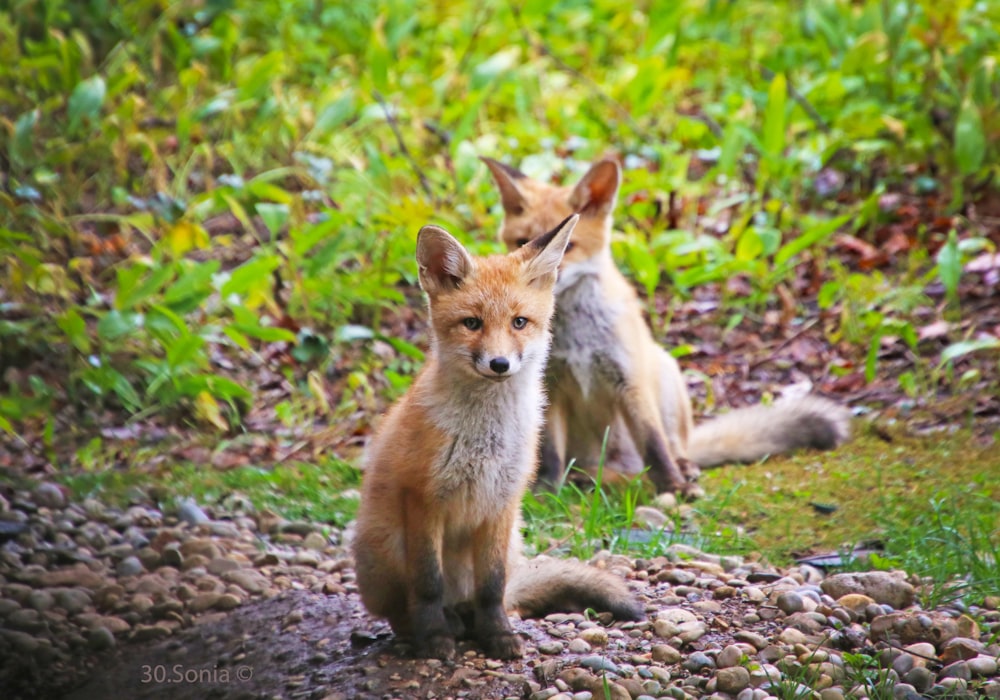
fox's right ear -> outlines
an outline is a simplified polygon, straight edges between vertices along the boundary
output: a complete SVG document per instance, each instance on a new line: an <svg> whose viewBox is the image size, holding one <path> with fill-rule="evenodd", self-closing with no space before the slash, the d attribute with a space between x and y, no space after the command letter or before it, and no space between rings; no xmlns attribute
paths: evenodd
<svg viewBox="0 0 1000 700"><path fill-rule="evenodd" d="M574 214L564 220L549 232L533 240L518 251L529 257L526 267L526 276L532 286L550 287L555 284L559 267L573 231L579 219L579 215Z"/></svg>
<svg viewBox="0 0 1000 700"><path fill-rule="evenodd" d="M580 213L601 216L609 214L614 208L621 180L621 171L617 162L611 159L605 159L593 165L573 189L569 201L571 207Z"/></svg>
<svg viewBox="0 0 1000 700"><path fill-rule="evenodd" d="M513 167L505 165L491 158L481 156L480 158L489 168L500 191L503 208L508 215L515 216L522 214L528 206L516 180L526 179L526 175Z"/></svg>
<svg viewBox="0 0 1000 700"><path fill-rule="evenodd" d="M430 296L442 291L458 288L466 277L473 271L474 261L464 247L444 229L428 224L418 231L416 254L420 285Z"/></svg>

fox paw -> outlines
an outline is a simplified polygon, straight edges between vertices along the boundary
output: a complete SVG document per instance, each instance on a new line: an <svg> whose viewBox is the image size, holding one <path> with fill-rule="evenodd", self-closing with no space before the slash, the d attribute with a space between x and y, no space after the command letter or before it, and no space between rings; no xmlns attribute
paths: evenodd
<svg viewBox="0 0 1000 700"><path fill-rule="evenodd" d="M433 658L445 660L452 658L456 652L456 643L453 636L442 634L434 634L418 641L415 645L415 655L422 658Z"/></svg>
<svg viewBox="0 0 1000 700"><path fill-rule="evenodd" d="M481 640L487 657L491 658L504 660L508 659L519 658L524 655L524 648L523 641L517 634L509 633L499 633L485 638Z"/></svg>

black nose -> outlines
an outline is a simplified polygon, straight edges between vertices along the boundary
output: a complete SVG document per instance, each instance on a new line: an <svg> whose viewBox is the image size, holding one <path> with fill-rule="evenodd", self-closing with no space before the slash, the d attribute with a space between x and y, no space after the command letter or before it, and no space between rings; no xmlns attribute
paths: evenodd
<svg viewBox="0 0 1000 700"><path fill-rule="evenodd" d="M509 361L503 357L491 359L489 365L491 370L498 374L504 374L510 367Z"/></svg>

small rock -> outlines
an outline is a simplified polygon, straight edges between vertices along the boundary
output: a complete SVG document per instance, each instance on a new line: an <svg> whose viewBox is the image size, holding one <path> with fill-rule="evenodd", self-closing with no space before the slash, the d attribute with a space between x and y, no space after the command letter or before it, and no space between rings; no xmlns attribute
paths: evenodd
<svg viewBox="0 0 1000 700"><path fill-rule="evenodd" d="M756 648L758 651L763 649L768 646L768 640L760 634L745 630L741 630L734 635L734 639L739 642L744 642L749 644Z"/></svg>
<svg viewBox="0 0 1000 700"><path fill-rule="evenodd" d="M750 673L746 668L739 666L729 667L718 670L715 676L718 690L726 693L733 694L738 693L749 686L750 682Z"/></svg>
<svg viewBox="0 0 1000 700"><path fill-rule="evenodd" d="M248 593L253 594L259 594L267 590L269 583L267 577L255 570L242 568L227 572L222 575L223 580L235 584Z"/></svg>
<svg viewBox="0 0 1000 700"><path fill-rule="evenodd" d="M182 521L194 526L210 523L210 519L196 502L191 498L186 498L181 501L178 507L178 518Z"/></svg>
<svg viewBox="0 0 1000 700"><path fill-rule="evenodd" d="M605 671L611 673L619 674L619 667L609 659L602 656L594 655L582 657L579 663L583 667L595 671Z"/></svg>
<svg viewBox="0 0 1000 700"><path fill-rule="evenodd" d="M865 573L842 573L829 576L820 583L823 592L836 599L850 593L860 593L868 596L880 604L887 604L898 610L905 608L913 604L915 597L914 587L903 579L888 572L867 572Z"/></svg>
<svg viewBox="0 0 1000 700"><path fill-rule="evenodd" d="M670 665L679 663L682 657L681 652L670 645L662 644L653 644L651 651L652 660L665 664Z"/></svg>
<svg viewBox="0 0 1000 700"><path fill-rule="evenodd" d="M675 568L662 571L657 577L658 580L665 581L677 585L688 585L692 584L697 580L697 576L693 573L683 569Z"/></svg>
<svg viewBox="0 0 1000 700"><path fill-rule="evenodd" d="M916 688L917 692L921 693L925 692L933 685L935 678L935 674L930 670L923 666L918 666L909 671L903 676L902 680Z"/></svg>
<svg viewBox="0 0 1000 700"><path fill-rule="evenodd" d="M206 592L197 595L192 599L188 601L187 606L188 610L194 614L198 614L213 608L218 602L222 594L211 592Z"/></svg>
<svg viewBox="0 0 1000 700"><path fill-rule="evenodd" d="M43 482L35 488L34 495L34 502L39 506L52 509L63 509L66 505L66 494L60 486L49 482Z"/></svg>
<svg viewBox="0 0 1000 700"><path fill-rule="evenodd" d="M28 606L36 611L43 612L52 608L55 604L55 598L53 594L44 589L40 589L31 592L28 598Z"/></svg>
<svg viewBox="0 0 1000 700"><path fill-rule="evenodd" d="M996 675L998 671L998 660L989 656L981 655L967 661L971 674L975 677L992 677Z"/></svg>
<svg viewBox="0 0 1000 700"><path fill-rule="evenodd" d="M608 634L606 630L600 627L596 627L582 630L579 634L579 638L585 641L590 645L599 647L604 646L608 643Z"/></svg>
<svg viewBox="0 0 1000 700"><path fill-rule="evenodd" d="M241 602L240 598L230 593L226 593L221 595L214 605L214 609L224 611L232 610L239 606Z"/></svg>
<svg viewBox="0 0 1000 700"><path fill-rule="evenodd" d="M942 662L946 665L956 661L972 659L978 656L984 649L984 645L976 640L960 637L956 637L946 642L943 646L940 657Z"/></svg>
<svg viewBox="0 0 1000 700"><path fill-rule="evenodd" d="M592 649L591 644L580 638L575 638L569 642L567 648L571 653L578 654L588 654Z"/></svg>
<svg viewBox="0 0 1000 700"><path fill-rule="evenodd" d="M557 655L562 653L564 649L563 643L555 640L548 640L538 644L538 651L543 654L548 655Z"/></svg>
<svg viewBox="0 0 1000 700"><path fill-rule="evenodd" d="M240 564L232 559L223 557L217 557L209 562L206 568L209 573L218 576L236 570L240 568Z"/></svg>
<svg viewBox="0 0 1000 700"><path fill-rule="evenodd" d="M744 655L743 651L740 647L733 645L728 645L720 652L716 658L716 663L719 668L729 668L739 665Z"/></svg>
<svg viewBox="0 0 1000 700"><path fill-rule="evenodd" d="M90 629L87 636L87 643L92 650L100 651L114 647L116 643L113 633L106 627L101 626Z"/></svg>
<svg viewBox="0 0 1000 700"><path fill-rule="evenodd" d="M657 508L646 506L638 506L635 508L633 521L638 526L652 530L662 530L670 521L663 511Z"/></svg>
<svg viewBox="0 0 1000 700"><path fill-rule="evenodd" d="M801 595L794 591L786 591L778 595L776 602L777 607L786 614L791 614L803 611L805 608L805 602Z"/></svg>
<svg viewBox="0 0 1000 700"><path fill-rule="evenodd" d="M119 562L115 569L119 577L126 577L137 576L143 572L144 568L140 560L135 556L129 556Z"/></svg>
<svg viewBox="0 0 1000 700"><path fill-rule="evenodd" d="M939 679L946 678L955 678L967 681L971 680L971 669L966 661L957 661L944 667L939 674Z"/></svg>
<svg viewBox="0 0 1000 700"><path fill-rule="evenodd" d="M292 561L293 564L315 567L319 565L321 561L321 557L320 553L314 550L299 550L294 554Z"/></svg>
<svg viewBox="0 0 1000 700"><path fill-rule="evenodd" d="M321 533L314 530L306 535L303 541L303 546L309 549L320 551L324 550L329 544L328 538Z"/></svg>
<svg viewBox="0 0 1000 700"><path fill-rule="evenodd" d="M707 655L701 652L694 652L687 657L682 663L682 667L693 673L698 673L704 670L716 668L715 661Z"/></svg>
<svg viewBox="0 0 1000 700"><path fill-rule="evenodd" d="M852 612L857 616L862 616L866 611L869 605L875 604L875 600L866 595L858 593L849 593L837 599L837 604Z"/></svg>

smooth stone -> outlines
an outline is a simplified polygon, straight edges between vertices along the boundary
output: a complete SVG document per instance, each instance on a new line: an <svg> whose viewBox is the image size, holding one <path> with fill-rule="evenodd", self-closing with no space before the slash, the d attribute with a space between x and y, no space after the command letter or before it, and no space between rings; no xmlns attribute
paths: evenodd
<svg viewBox="0 0 1000 700"><path fill-rule="evenodd" d="M43 482L35 488L33 496L34 502L39 506L51 509L63 509L66 505L66 495L62 488L55 484L50 482Z"/></svg>
<svg viewBox="0 0 1000 700"><path fill-rule="evenodd" d="M971 669L966 661L957 661L944 667L938 675L938 679L947 678L955 678L967 681L971 680Z"/></svg>
<svg viewBox="0 0 1000 700"><path fill-rule="evenodd" d="M682 667L693 673L698 673L703 670L710 669L714 669L716 665L715 661L710 657L702 652L694 652L687 657L682 663Z"/></svg>
<svg viewBox="0 0 1000 700"><path fill-rule="evenodd" d="M87 638L87 643L92 650L100 651L112 648L117 644L113 633L107 627L99 626L88 631Z"/></svg>
<svg viewBox="0 0 1000 700"><path fill-rule="evenodd" d="M880 604L887 604L898 610L912 605L915 599L915 591L912 585L903 579L888 572L873 572L835 574L824 579L820 584L822 591L837 600L848 593L860 593L868 596Z"/></svg>
<svg viewBox="0 0 1000 700"><path fill-rule="evenodd" d="M578 636L592 646L605 646L608 642L608 634L606 630L599 627L587 629L581 631Z"/></svg>
<svg viewBox="0 0 1000 700"><path fill-rule="evenodd" d="M987 656L978 656L967 661L970 671L974 677L991 677L997 674L999 665L997 659Z"/></svg>
<svg viewBox="0 0 1000 700"><path fill-rule="evenodd" d="M128 577L137 576L143 573L145 569L137 556L129 556L119 562L115 568L116 572L119 577Z"/></svg>
<svg viewBox="0 0 1000 700"><path fill-rule="evenodd" d="M750 673L745 667L738 666L727 668L723 668L717 671L715 676L718 690L726 693L733 694L737 693L748 687L750 683Z"/></svg>
<svg viewBox="0 0 1000 700"><path fill-rule="evenodd" d="M716 656L716 663L719 668L729 668L739 665L743 658L744 654L742 649L735 645L728 645Z"/></svg>
<svg viewBox="0 0 1000 700"><path fill-rule="evenodd" d="M664 664L671 665L679 663L682 658L681 652L672 646L664 644L654 644L651 649L651 655L653 660Z"/></svg>
<svg viewBox="0 0 1000 700"><path fill-rule="evenodd" d="M611 673L619 674L620 671L618 665L603 656L591 655L582 658L579 663L581 667L596 671L605 671Z"/></svg>
<svg viewBox="0 0 1000 700"><path fill-rule="evenodd" d="M567 648L571 653L580 654L588 654L592 649L591 645L583 639L577 638L570 641Z"/></svg>
<svg viewBox="0 0 1000 700"><path fill-rule="evenodd" d="M180 520L193 526L196 526L209 523L210 519L201 507L191 498L185 498L179 503L177 516Z"/></svg>
<svg viewBox="0 0 1000 700"><path fill-rule="evenodd" d="M875 604L875 600L866 595L858 593L849 593L837 599L837 604L850 611L858 616L865 614L869 606Z"/></svg>
<svg viewBox="0 0 1000 700"><path fill-rule="evenodd" d="M804 602L802 596L793 591L787 591L778 595L776 602L777 607L784 613L789 614L799 612L804 610Z"/></svg>
<svg viewBox="0 0 1000 700"><path fill-rule="evenodd" d="M564 651L564 647L563 643L555 640L548 640L550 641L545 641L538 644L538 651L543 654L548 655L559 655Z"/></svg>

